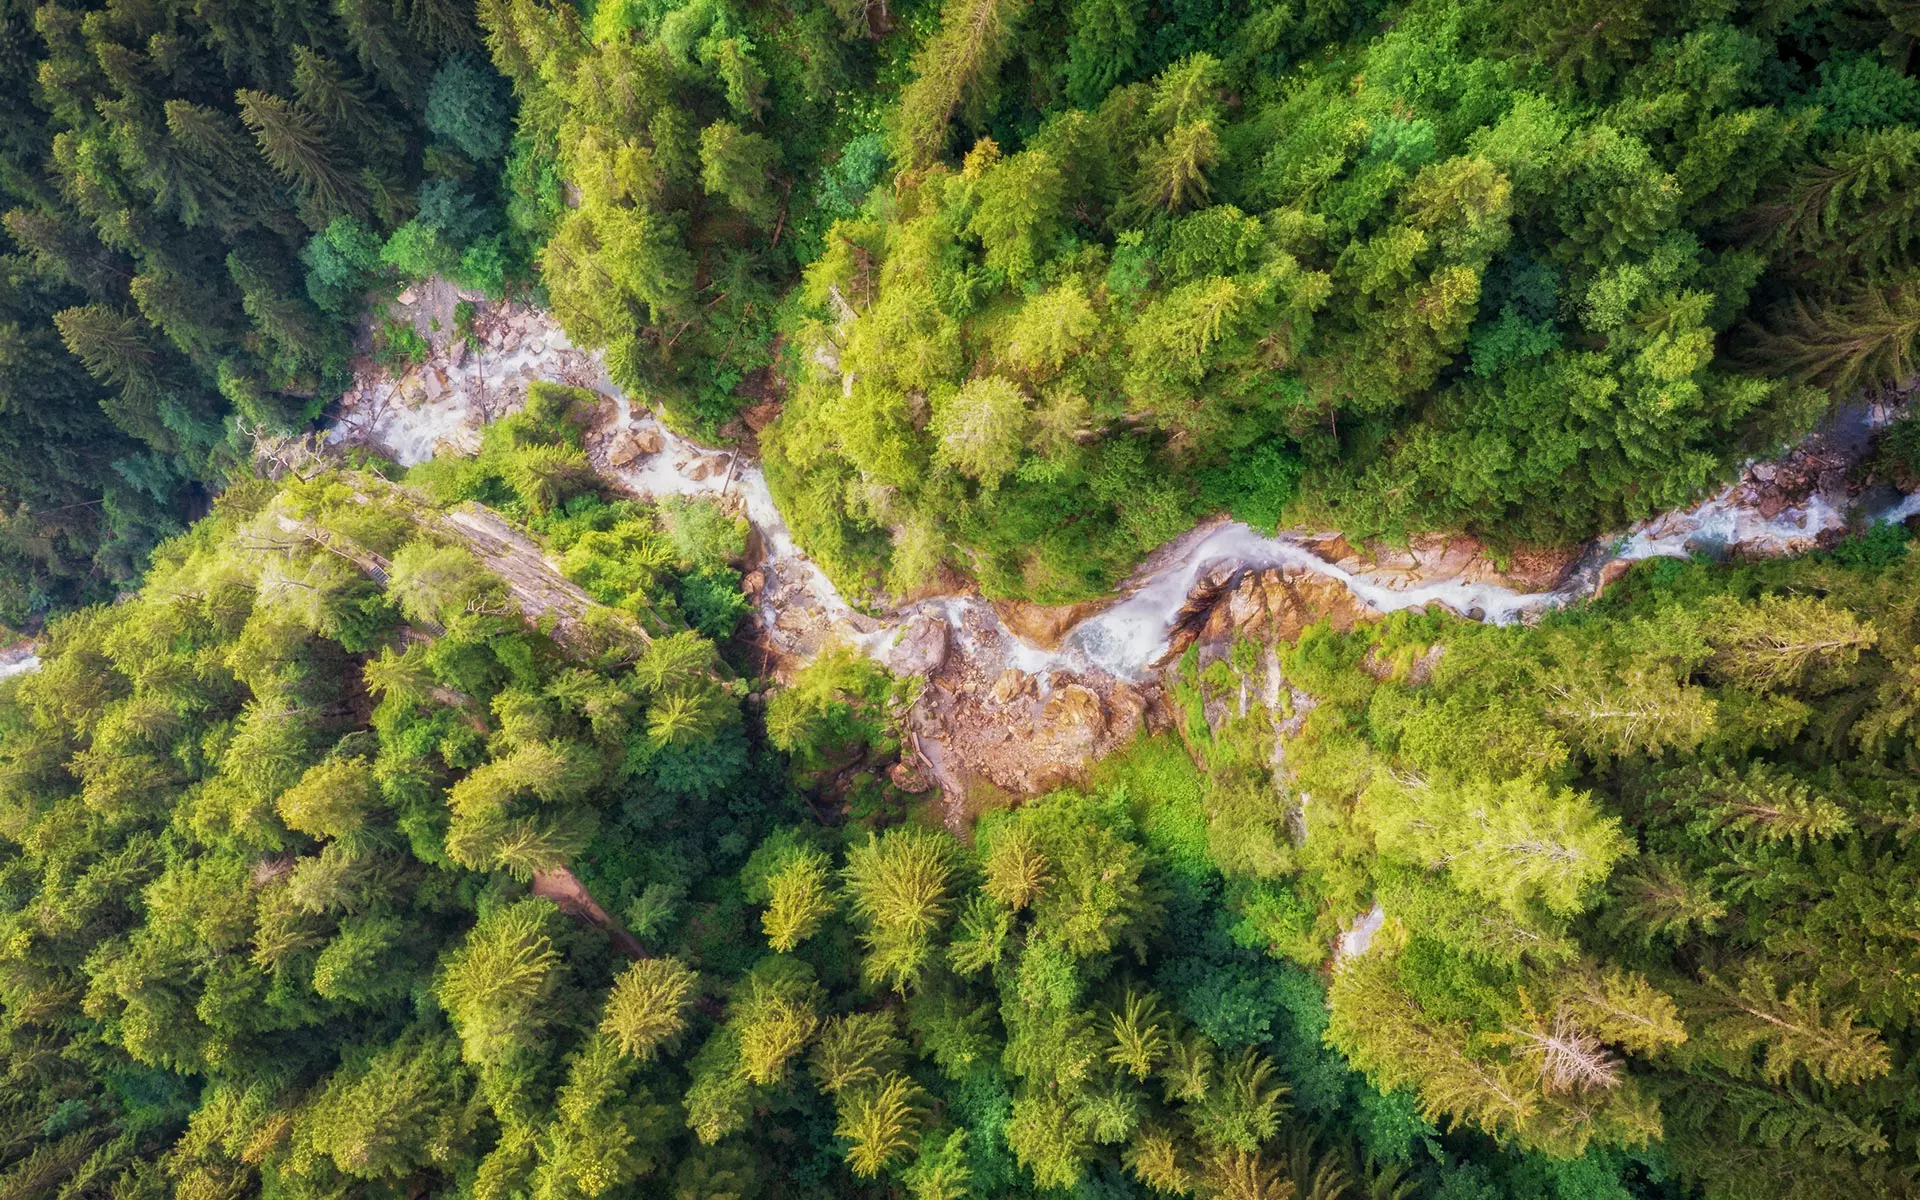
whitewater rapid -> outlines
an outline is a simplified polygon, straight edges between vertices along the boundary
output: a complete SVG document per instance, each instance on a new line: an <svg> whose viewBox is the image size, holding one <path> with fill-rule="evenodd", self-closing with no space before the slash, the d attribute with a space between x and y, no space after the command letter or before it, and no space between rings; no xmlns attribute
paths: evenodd
<svg viewBox="0 0 1920 1200"><path fill-rule="evenodd" d="M433 396L378 377L361 380L329 430L329 440L366 442L408 467L442 452L470 453L477 448L479 427L520 404L527 382L541 379L592 387L614 397L613 432L658 437L659 449L624 467L607 467L608 478L639 495L731 498L757 533L763 549L759 568L766 577L760 614L768 635L785 649L802 647L790 626L819 630L885 660L915 617L942 619L962 653L973 652L1029 674L1098 672L1127 682L1148 679L1165 653L1184 604L1209 569L1225 562L1247 569L1292 568L1338 580L1372 608L1386 612L1440 605L1500 625L1592 594L1605 564L1737 547L1750 554L1782 554L1810 550L1821 535L1845 526L1847 516L1816 490L1804 504L1765 516L1737 484L1686 510L1667 513L1597 543L1567 583L1554 590L1529 592L1470 577L1422 579L1388 571L1354 571L1323 558L1312 547L1331 535L1293 532L1267 536L1237 522L1208 522L1149 558L1150 567L1121 587L1118 600L1073 627L1054 650L1034 645L1009 632L990 603L969 594L928 599L876 616L857 610L797 545L758 465L735 453L699 445L665 427L612 385L598 356L578 351L545 313L513 308L504 319L505 335L457 357L439 348L426 369L433 373ZM1920 495L1881 509L1878 517L1898 521L1920 510ZM1886 420L1882 413L1865 418L1868 427Z"/></svg>

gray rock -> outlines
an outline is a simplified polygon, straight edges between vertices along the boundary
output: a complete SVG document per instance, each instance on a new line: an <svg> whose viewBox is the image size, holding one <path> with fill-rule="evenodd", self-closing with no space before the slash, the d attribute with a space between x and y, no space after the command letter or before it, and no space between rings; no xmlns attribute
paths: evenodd
<svg viewBox="0 0 1920 1200"><path fill-rule="evenodd" d="M922 613L909 619L895 644L885 653L885 665L898 676L926 676L935 673L944 665L949 651L950 627L945 619L937 615Z"/></svg>

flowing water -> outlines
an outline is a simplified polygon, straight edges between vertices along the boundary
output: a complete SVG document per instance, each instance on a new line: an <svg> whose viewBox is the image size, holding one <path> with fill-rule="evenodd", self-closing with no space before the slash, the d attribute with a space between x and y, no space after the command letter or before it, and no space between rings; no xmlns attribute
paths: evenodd
<svg viewBox="0 0 1920 1200"><path fill-rule="evenodd" d="M438 449L469 452L478 444L478 426L514 407L529 380L545 379L594 387L615 397L614 429L655 434L661 448L625 467L606 469L611 478L637 494L732 497L764 545L762 620L770 638L783 650L802 652L830 636L884 658L912 617L937 617L948 624L958 652L1034 674L1060 670L1138 681L1149 677L1166 649L1182 606L1209 568L1226 561L1248 568L1289 567L1337 579L1368 605L1383 612L1424 607L1436 602L1495 623L1511 622L1592 593L1606 563L1738 548L1753 556L1809 550L1822 533L1845 526L1846 515L1817 491L1802 505L1764 516L1751 488L1736 485L1689 509L1671 512L1595 543L1567 582L1554 590L1527 592L1475 577L1423 578L1418 573L1352 570L1324 559L1311 547L1326 536L1292 532L1267 537L1237 522L1211 521L1156 552L1112 604L1073 627L1056 649L1043 649L1012 635L986 601L964 595L925 600L876 617L857 611L796 545L758 466L745 458L698 445L666 428L612 387L598 358L576 350L544 313L506 309L505 333L456 359L442 346L429 362L433 386L408 388L374 375L355 386L329 438L370 442L406 466L426 460ZM1865 407L1850 416L1850 435L1860 441L1889 414ZM1906 497L1880 507L1879 516L1898 521L1920 509L1920 497Z"/></svg>

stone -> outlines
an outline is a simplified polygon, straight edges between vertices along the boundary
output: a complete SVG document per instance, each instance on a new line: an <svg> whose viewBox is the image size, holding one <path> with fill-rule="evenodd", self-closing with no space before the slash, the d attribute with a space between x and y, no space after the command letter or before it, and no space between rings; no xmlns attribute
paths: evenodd
<svg viewBox="0 0 1920 1200"><path fill-rule="evenodd" d="M1610 587L1629 572L1634 564L1632 560L1616 559L1609 561L1602 566L1597 576L1592 598L1597 599Z"/></svg>
<svg viewBox="0 0 1920 1200"><path fill-rule="evenodd" d="M1416 571L1424 577L1437 579L1456 578L1467 573L1484 553L1484 547L1477 539L1463 535L1425 534L1411 538L1408 549L1414 561Z"/></svg>
<svg viewBox="0 0 1920 1200"><path fill-rule="evenodd" d="M1138 689L1123 683L1113 687L1108 694L1106 701L1108 712L1108 729L1115 743L1130 743L1145 725L1149 706L1146 698Z"/></svg>
<svg viewBox="0 0 1920 1200"><path fill-rule="evenodd" d="M436 369L425 373L422 382L422 390L428 402L437 400L447 391L447 377L444 372Z"/></svg>
<svg viewBox="0 0 1920 1200"><path fill-rule="evenodd" d="M991 689L990 696L994 703L1001 705L1008 705L1025 696L1031 691L1033 684L1031 678L1017 668L1007 667L1001 674Z"/></svg>
<svg viewBox="0 0 1920 1200"><path fill-rule="evenodd" d="M920 794L931 790L934 784L920 768L918 763L903 758L890 766L887 771L888 777L895 787L911 794Z"/></svg>
<svg viewBox="0 0 1920 1200"><path fill-rule="evenodd" d="M1058 748L1088 752L1107 730L1107 719L1103 703L1097 693L1082 685L1075 684L1058 689L1047 698L1042 707L1041 718L1049 739Z"/></svg>
<svg viewBox="0 0 1920 1200"><path fill-rule="evenodd" d="M1341 564L1358 561L1360 557L1359 551L1342 536L1335 534L1311 539L1307 544L1309 550L1324 561L1335 564Z"/></svg>
<svg viewBox="0 0 1920 1200"><path fill-rule="evenodd" d="M723 477L731 458L725 454L715 454L695 458L686 465L685 472L688 479L695 481L705 481L709 479Z"/></svg>
<svg viewBox="0 0 1920 1200"><path fill-rule="evenodd" d="M464 365L469 352L469 344L467 339L463 337L454 339L449 350L449 361L452 367L458 368Z"/></svg>
<svg viewBox="0 0 1920 1200"><path fill-rule="evenodd" d="M939 615L922 613L912 617L907 621L895 643L885 654L885 665L897 676L931 676L944 665L948 656L950 628L947 621Z"/></svg>
<svg viewBox="0 0 1920 1200"><path fill-rule="evenodd" d="M1209 609L1199 635L1199 641L1210 643L1222 641L1234 632L1235 626L1232 615L1230 602L1217 602Z"/></svg>
<svg viewBox="0 0 1920 1200"><path fill-rule="evenodd" d="M1240 581L1228 597L1226 605L1229 619L1234 629L1244 631L1267 614L1263 596L1257 576L1252 572L1246 572L1241 576Z"/></svg>
<svg viewBox="0 0 1920 1200"><path fill-rule="evenodd" d="M1466 614L1469 619L1477 622L1484 621L1486 617L1486 610L1480 606L1472 606Z"/></svg>
<svg viewBox="0 0 1920 1200"><path fill-rule="evenodd" d="M1021 640L1045 650L1056 650L1070 630L1105 606L1105 601L1088 602L1069 606L1045 606L1023 601L996 601L992 604L1004 627Z"/></svg>
<svg viewBox="0 0 1920 1200"><path fill-rule="evenodd" d="M755 570L747 573L743 578L741 584L742 593L749 598L757 599L765 589L767 580L764 571Z"/></svg>
<svg viewBox="0 0 1920 1200"><path fill-rule="evenodd" d="M1336 632L1345 633L1361 622L1375 619L1381 614L1359 598L1342 582L1336 578L1307 574L1293 579L1294 590L1300 601L1302 624L1307 626L1325 619Z"/></svg>
<svg viewBox="0 0 1920 1200"><path fill-rule="evenodd" d="M612 440L608 450L608 462L611 467L622 468L630 465L648 453L637 434L630 430L621 432Z"/></svg>
<svg viewBox="0 0 1920 1200"><path fill-rule="evenodd" d="M1026 790L1033 795L1039 795L1076 785L1081 780L1081 771L1074 766L1056 763L1044 766L1033 772L1026 782Z"/></svg>
<svg viewBox="0 0 1920 1200"><path fill-rule="evenodd" d="M1750 473L1754 479L1764 483L1770 482L1776 477L1777 469L1772 463L1762 462L1754 465Z"/></svg>
<svg viewBox="0 0 1920 1200"><path fill-rule="evenodd" d="M1585 548L1579 545L1564 547L1539 547L1518 549L1513 552L1506 568L1497 577L1510 589L1522 592L1541 592L1556 590L1571 577Z"/></svg>
<svg viewBox="0 0 1920 1200"><path fill-rule="evenodd" d="M416 303L418 296L418 288L409 286L398 295L397 302L403 306L410 306Z"/></svg>
<svg viewBox="0 0 1920 1200"><path fill-rule="evenodd" d="M658 452L663 444L663 440L660 430L654 426L648 426L643 428L629 431L634 438L642 454L650 455Z"/></svg>

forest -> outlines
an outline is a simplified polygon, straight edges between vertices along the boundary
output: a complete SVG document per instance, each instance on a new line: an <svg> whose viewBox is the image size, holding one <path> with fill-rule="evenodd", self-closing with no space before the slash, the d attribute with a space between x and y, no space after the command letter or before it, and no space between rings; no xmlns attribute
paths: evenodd
<svg viewBox="0 0 1920 1200"><path fill-rule="evenodd" d="M1166 674L1173 721L1072 780L952 830L898 774L922 683L841 646L777 683L753 648L748 524L711 499L633 499L598 474L587 450L599 396L538 383L466 455L404 469L366 449L260 457L320 427L359 369L413 353L367 315L422 280L544 308L631 399L690 437L755 452L798 545L870 612L962 576L992 599L1062 605L1107 596L1147 553L1209 516L1386 540L1467 533L1497 553L1574 545L1700 498L1849 402L1910 384L1920 332L1920 6L1883 0L0 0L0 627L35 640L40 668L0 680L0 1200L320 1198L1098 1200L1895 1200L1920 1194L1920 563L1896 524L1789 561L1645 563L1592 599L1502 627L1432 611L1188 651ZM1920 420L1882 437L1876 479L1920 480Z"/></svg>

